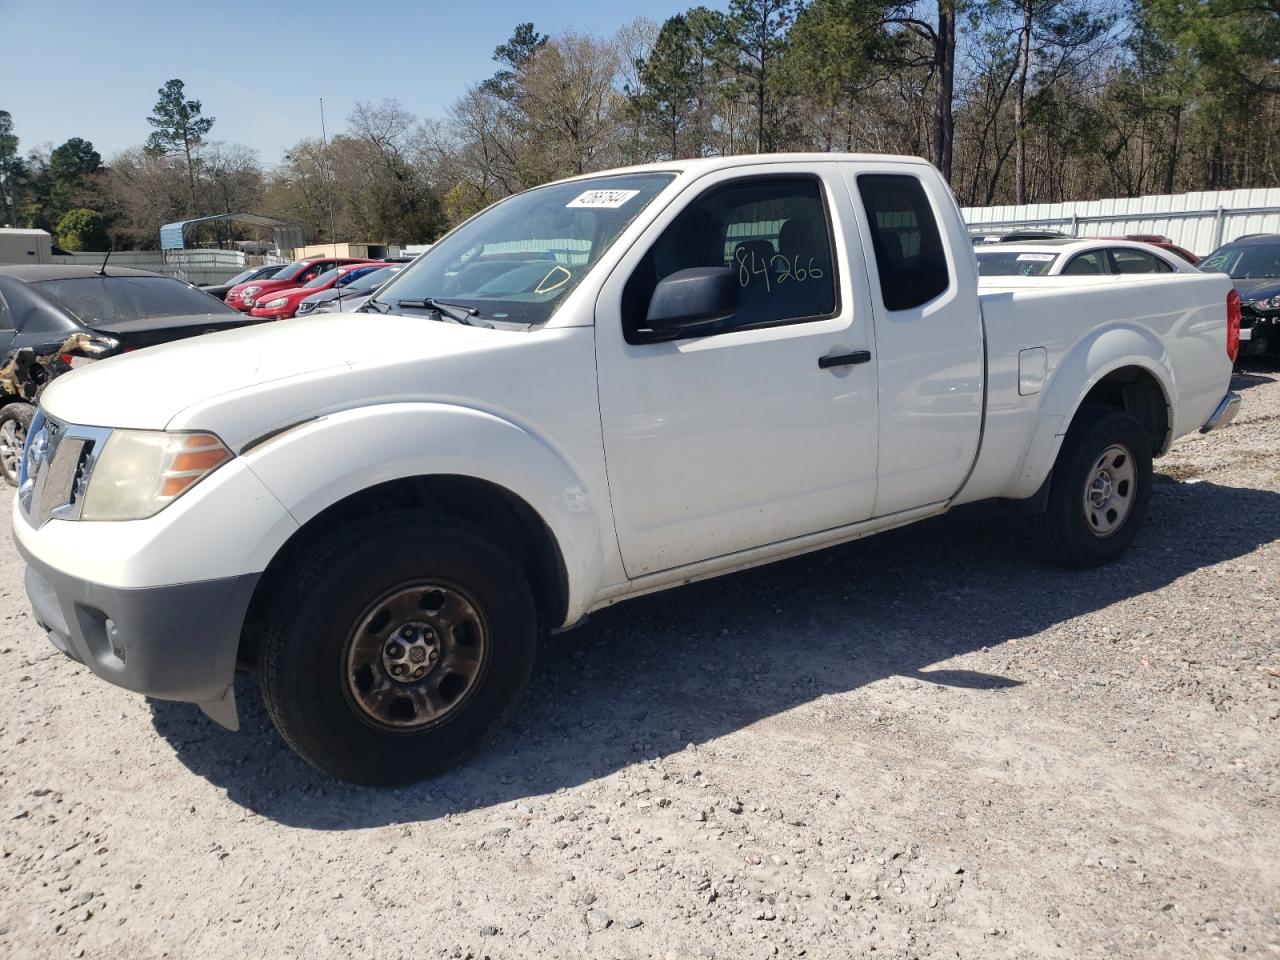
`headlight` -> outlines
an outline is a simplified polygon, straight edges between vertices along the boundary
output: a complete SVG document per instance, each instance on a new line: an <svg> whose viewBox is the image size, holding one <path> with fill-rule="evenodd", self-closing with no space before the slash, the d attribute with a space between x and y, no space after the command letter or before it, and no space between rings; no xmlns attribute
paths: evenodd
<svg viewBox="0 0 1280 960"><path fill-rule="evenodd" d="M318 304L314 302L303 301L298 305L297 312L300 315L312 312L317 308Z"/></svg>
<svg viewBox="0 0 1280 960"><path fill-rule="evenodd" d="M171 433L160 431L114 430L92 469L81 516L83 520L117 521L142 519L153 516L233 456L217 436L207 433Z"/></svg>
<svg viewBox="0 0 1280 960"><path fill-rule="evenodd" d="M285 297L279 297L269 301L258 303L257 306L267 308L276 308L285 306L289 300Z"/></svg>
<svg viewBox="0 0 1280 960"><path fill-rule="evenodd" d="M252 296L261 290L262 286L250 286L243 289L241 295L242 299L247 302L247 301L251 300Z"/></svg>
<svg viewBox="0 0 1280 960"><path fill-rule="evenodd" d="M1280 309L1280 296L1276 296L1269 298L1255 301L1253 305L1255 309L1266 310L1275 310Z"/></svg>

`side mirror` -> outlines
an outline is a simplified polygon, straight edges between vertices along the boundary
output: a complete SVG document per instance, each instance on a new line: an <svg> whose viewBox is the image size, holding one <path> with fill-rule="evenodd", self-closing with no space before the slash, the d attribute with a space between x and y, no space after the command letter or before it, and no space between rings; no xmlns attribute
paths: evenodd
<svg viewBox="0 0 1280 960"><path fill-rule="evenodd" d="M694 328L719 322L733 316L739 308L741 289L736 270L728 267L698 267L678 271L662 279L655 287L646 315L645 326L659 334L676 336L683 332L693 332Z"/></svg>

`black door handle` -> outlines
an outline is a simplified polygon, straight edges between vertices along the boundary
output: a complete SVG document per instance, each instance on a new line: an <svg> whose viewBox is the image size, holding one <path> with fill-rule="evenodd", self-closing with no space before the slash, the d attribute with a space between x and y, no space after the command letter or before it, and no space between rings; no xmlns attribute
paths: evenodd
<svg viewBox="0 0 1280 960"><path fill-rule="evenodd" d="M871 358L870 351L860 350L848 353L827 355L819 358L818 364L821 369L826 369L832 367L859 364L869 362Z"/></svg>

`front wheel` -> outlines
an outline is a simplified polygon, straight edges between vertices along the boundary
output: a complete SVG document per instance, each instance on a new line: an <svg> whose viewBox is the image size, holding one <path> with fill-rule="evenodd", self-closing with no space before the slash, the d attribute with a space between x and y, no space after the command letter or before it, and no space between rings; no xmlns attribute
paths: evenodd
<svg viewBox="0 0 1280 960"><path fill-rule="evenodd" d="M0 473L8 484L15 487L18 485L21 465L26 439L36 410L30 404L19 402L12 402L0 409Z"/></svg>
<svg viewBox="0 0 1280 960"><path fill-rule="evenodd" d="M452 518L405 511L377 513L344 526L307 551L306 557L288 576L271 614L259 660L260 686L270 716L286 742L315 767L340 779L370 785L401 785L441 772L467 757L502 725L530 676L538 643L533 595L523 570L481 530Z"/></svg>
<svg viewBox="0 0 1280 960"><path fill-rule="evenodd" d="M1152 459L1150 442L1143 427L1131 414L1108 406L1083 410L1067 433L1051 476L1047 511L1036 519L1042 552L1049 561L1069 567L1090 568L1115 560L1133 541L1147 516L1152 486Z"/></svg>

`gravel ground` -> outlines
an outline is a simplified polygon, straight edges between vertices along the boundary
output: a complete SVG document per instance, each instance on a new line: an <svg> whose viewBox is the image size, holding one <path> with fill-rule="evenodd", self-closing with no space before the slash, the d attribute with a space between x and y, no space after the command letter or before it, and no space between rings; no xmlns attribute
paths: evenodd
<svg viewBox="0 0 1280 960"><path fill-rule="evenodd" d="M984 505L855 544L616 607L548 645L515 725L469 766L427 784L388 792L349 787L324 779L290 754L269 726L249 678L239 691L244 729L230 735L188 706L146 701L102 683L52 649L27 613L18 559L6 550L0 581L0 957L404 957L815 957L1280 957L1280 545L1280 372L1261 370L1237 378L1246 402L1237 424L1213 436L1186 438L1160 463L1149 526L1122 563L1086 574L1049 569L1030 559L1004 514Z"/></svg>

